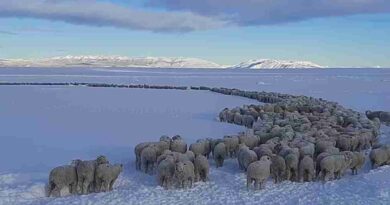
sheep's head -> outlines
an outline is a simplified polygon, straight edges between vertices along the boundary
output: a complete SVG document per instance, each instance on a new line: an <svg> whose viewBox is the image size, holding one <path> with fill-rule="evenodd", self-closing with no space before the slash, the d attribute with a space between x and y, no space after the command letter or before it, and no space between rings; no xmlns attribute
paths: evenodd
<svg viewBox="0 0 390 205"><path fill-rule="evenodd" d="M160 137L160 141L163 141L169 143L173 140L169 137L170 136L164 135Z"/></svg>
<svg viewBox="0 0 390 205"><path fill-rule="evenodd" d="M260 161L271 161L271 158L268 156L262 156L260 159Z"/></svg>
<svg viewBox="0 0 390 205"><path fill-rule="evenodd" d="M182 162L178 162L176 165L176 171L179 172L183 172L184 170L184 163Z"/></svg>
<svg viewBox="0 0 390 205"><path fill-rule="evenodd" d="M109 164L109 162L106 157L107 156L101 155L97 157L96 161L98 165L103 164Z"/></svg>
<svg viewBox="0 0 390 205"><path fill-rule="evenodd" d="M76 160L72 160L71 165L75 167L76 167L83 161L79 159L74 159Z"/></svg>
<svg viewBox="0 0 390 205"><path fill-rule="evenodd" d="M172 137L172 140L182 140L182 137L180 135L176 135Z"/></svg>
<svg viewBox="0 0 390 205"><path fill-rule="evenodd" d="M343 153L346 165L348 168L351 164L353 159L353 153L348 151Z"/></svg>

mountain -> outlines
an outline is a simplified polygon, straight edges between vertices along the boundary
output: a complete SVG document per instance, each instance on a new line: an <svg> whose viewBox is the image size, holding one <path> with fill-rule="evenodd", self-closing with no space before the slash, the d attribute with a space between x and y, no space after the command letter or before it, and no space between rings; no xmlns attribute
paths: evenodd
<svg viewBox="0 0 390 205"><path fill-rule="evenodd" d="M212 68L219 69L223 68L244 69L269 69L292 68L322 68L321 66L307 61L287 61L264 59L247 61L234 66L223 66L213 62L201 59L195 58L171 57L133 57L111 56L66 56L62 57L56 57L32 60L18 59L0 59L0 67L129 67L152 68Z"/></svg>
<svg viewBox="0 0 390 205"><path fill-rule="evenodd" d="M321 66L308 61L291 61L279 60L263 59L259 59L257 60L251 60L244 62L243 62L232 67L230 68L241 69L281 69L300 68L324 68Z"/></svg>
<svg viewBox="0 0 390 205"><path fill-rule="evenodd" d="M206 60L194 58L185 58L179 57L175 58L161 57L134 57L108 56L65 56L63 57L56 57L43 59L33 60L27 60L17 59L7 60L3 59L0 63L0 67L136 67L159 68L223 68L223 66L217 64Z"/></svg>

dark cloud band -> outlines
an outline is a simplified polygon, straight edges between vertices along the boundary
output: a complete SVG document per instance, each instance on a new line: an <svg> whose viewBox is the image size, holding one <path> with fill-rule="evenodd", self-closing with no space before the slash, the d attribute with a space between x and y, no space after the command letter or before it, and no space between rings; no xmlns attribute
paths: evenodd
<svg viewBox="0 0 390 205"><path fill-rule="evenodd" d="M110 26L128 29L145 30L160 32L180 32L209 29L223 27L225 23L216 19L195 14L188 12L162 12L141 10L117 5L112 3L92 0L69 0L65 1L51 0L0 0L0 17L34 18L66 22L76 24L98 26Z"/></svg>

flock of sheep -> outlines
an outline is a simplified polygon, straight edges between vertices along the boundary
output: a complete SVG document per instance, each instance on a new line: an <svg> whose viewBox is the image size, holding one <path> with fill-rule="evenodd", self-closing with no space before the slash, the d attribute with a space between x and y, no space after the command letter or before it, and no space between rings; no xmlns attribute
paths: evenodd
<svg viewBox="0 0 390 205"><path fill-rule="evenodd" d="M378 144L378 138L381 122L390 123L390 113L381 111L373 112L368 111L365 115L344 107L334 102L303 96L296 96L273 93L243 91L235 89L214 88L210 91L231 95L236 95L256 99L267 104L261 105L247 105L230 109L226 108L219 113L219 121L245 126L249 131L236 135L226 136L222 139L201 139L190 145L188 151L186 142L179 136L171 138L163 135L159 142L150 142L138 144L135 149L137 169L149 173L157 172L157 180L159 185L168 188L174 185L182 188L187 183L190 187L193 182L208 179L209 164L207 160L212 153L217 168L223 166L224 160L229 157L237 157L238 167L247 173L247 188L254 182L255 189L263 187L265 181L271 176L276 184L284 180L297 181L301 182L306 181L321 180L326 181L341 178L349 168L355 175L364 164L366 157L363 151L372 148L369 156L373 168L390 163L390 146Z"/></svg>
<svg viewBox="0 0 390 205"><path fill-rule="evenodd" d="M209 161L210 155L214 159L216 167L222 167L226 158L237 158L238 168L246 172L248 189L254 182L255 189L263 188L266 180L271 176L276 184L286 180L301 182L317 180L327 181L341 178L347 169L351 169L352 174L357 174L358 170L364 165L366 157L363 151L372 148L369 157L373 168L390 163L390 145L383 145L378 143L378 139L381 123L390 124L390 113L379 111L373 112L367 111L365 115L343 107L337 103L305 96L297 96L268 92L251 92L234 89L201 87L192 89L207 90L227 95L235 95L255 99L266 104L258 105L246 105L232 109L224 108L219 115L219 121L245 126L249 129L245 132L227 136L220 139L200 139L188 146L182 137L178 135L172 137L162 136L159 141L139 143L134 150L136 158L136 169L151 174L156 173L158 185L165 188L180 187L178 188L192 187L193 183L199 181L207 181L210 168ZM118 176L123 169L123 165L110 165L104 156L100 156L96 160L88 161L74 160L72 164L56 168L50 173L48 190L50 196L59 196L62 188L69 187L70 193L87 194L92 192L107 191L112 190L112 186Z"/></svg>
<svg viewBox="0 0 390 205"><path fill-rule="evenodd" d="M121 164L111 165L105 156L100 156L93 160L89 160L85 161L77 159L72 161L71 165L66 165L57 167L53 169L50 173L49 177L49 181L47 189L47 196L59 197L62 196L61 189L68 188L70 194L86 194L98 192L105 192L113 190L113 185L121 172L123 171L123 165Z"/></svg>

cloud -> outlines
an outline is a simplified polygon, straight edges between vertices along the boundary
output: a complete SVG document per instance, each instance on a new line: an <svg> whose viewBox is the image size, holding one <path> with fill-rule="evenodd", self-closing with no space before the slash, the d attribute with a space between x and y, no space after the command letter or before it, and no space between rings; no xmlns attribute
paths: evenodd
<svg viewBox="0 0 390 205"><path fill-rule="evenodd" d="M252 25L264 25L298 21L321 17L340 16L359 14L386 13L390 11L390 0L148 0L146 5L153 7L162 7L169 10L180 11L189 11L201 15L212 17L217 17L243 26Z"/></svg>
<svg viewBox="0 0 390 205"><path fill-rule="evenodd" d="M95 26L110 26L128 29L143 30L147 30L159 32L178 32L209 29L222 27L227 23L213 18L195 14L189 12L169 12L145 10L122 6L112 3L93 0L4 0L0 0L0 17L32 18L43 19L54 21L61 21L75 24Z"/></svg>
<svg viewBox="0 0 390 205"><path fill-rule="evenodd" d="M18 35L18 33L10 31L0 30L0 34L11 35Z"/></svg>

